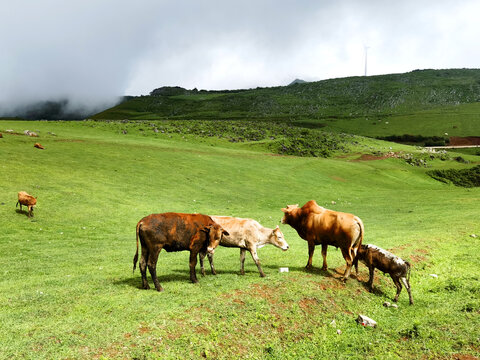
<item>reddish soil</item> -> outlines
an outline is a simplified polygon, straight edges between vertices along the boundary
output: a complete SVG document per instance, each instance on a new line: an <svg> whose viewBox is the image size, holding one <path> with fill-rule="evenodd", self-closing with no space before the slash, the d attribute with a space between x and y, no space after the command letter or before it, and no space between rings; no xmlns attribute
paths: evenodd
<svg viewBox="0 0 480 360"><path fill-rule="evenodd" d="M472 136L468 137L450 137L449 140L450 141L449 145L452 146L463 146L476 145L480 145L480 136Z"/></svg>

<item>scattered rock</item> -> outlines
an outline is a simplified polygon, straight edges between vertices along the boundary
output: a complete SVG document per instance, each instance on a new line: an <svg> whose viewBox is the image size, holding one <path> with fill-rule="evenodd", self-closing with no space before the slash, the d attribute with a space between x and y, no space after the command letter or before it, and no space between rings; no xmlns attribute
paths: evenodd
<svg viewBox="0 0 480 360"><path fill-rule="evenodd" d="M8 133L12 133L15 131L11 129L7 129L7 130L4 131Z"/></svg>
<svg viewBox="0 0 480 360"><path fill-rule="evenodd" d="M391 303L386 301L383 303L384 308L385 307L390 307L391 305Z"/></svg>
<svg viewBox="0 0 480 360"><path fill-rule="evenodd" d="M282 272L280 273L285 272L289 272L289 268L287 267L281 267L279 268L279 272Z"/></svg>
<svg viewBox="0 0 480 360"><path fill-rule="evenodd" d="M330 323L330 326L335 327L336 327L336 322L334 318Z"/></svg>
<svg viewBox="0 0 480 360"><path fill-rule="evenodd" d="M438 278L438 275L436 274L430 274L430 276L434 278Z"/></svg>
<svg viewBox="0 0 480 360"><path fill-rule="evenodd" d="M475 234L471 234L470 237L475 238L479 237Z"/></svg>
<svg viewBox="0 0 480 360"><path fill-rule="evenodd" d="M337 203L335 201L331 201L331 204L334 205Z"/></svg>
<svg viewBox="0 0 480 360"><path fill-rule="evenodd" d="M34 137L38 137L38 134L34 132L29 130L25 130L24 133L27 136Z"/></svg>
<svg viewBox="0 0 480 360"><path fill-rule="evenodd" d="M40 149L44 149L44 148L40 143L36 143L35 142L34 147Z"/></svg>
<svg viewBox="0 0 480 360"><path fill-rule="evenodd" d="M342 334L342 331L339 329L337 329L337 334L340 335Z"/></svg>
<svg viewBox="0 0 480 360"><path fill-rule="evenodd" d="M363 326L368 327L375 327L377 326L377 322L370 318L364 315L359 314L358 318L356 320L357 323Z"/></svg>
<svg viewBox="0 0 480 360"><path fill-rule="evenodd" d="M398 305L396 304L391 304L391 307L396 308L398 308Z"/></svg>

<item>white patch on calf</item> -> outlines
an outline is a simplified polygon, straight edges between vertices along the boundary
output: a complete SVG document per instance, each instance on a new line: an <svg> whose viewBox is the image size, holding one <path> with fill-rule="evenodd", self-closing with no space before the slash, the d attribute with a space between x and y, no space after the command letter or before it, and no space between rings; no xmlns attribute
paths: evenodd
<svg viewBox="0 0 480 360"><path fill-rule="evenodd" d="M377 251L390 261L395 263L400 266L404 266L406 265L404 260L397 256L393 254L388 251L376 246L371 244L367 244L367 247L373 250Z"/></svg>

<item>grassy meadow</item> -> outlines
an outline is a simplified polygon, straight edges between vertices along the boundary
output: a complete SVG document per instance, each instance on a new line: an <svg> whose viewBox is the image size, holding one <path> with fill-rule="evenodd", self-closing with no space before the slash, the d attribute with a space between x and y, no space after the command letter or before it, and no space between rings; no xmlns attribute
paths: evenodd
<svg viewBox="0 0 480 360"><path fill-rule="evenodd" d="M269 140L234 142L214 136L204 137L187 132L140 130L138 124L95 122L0 121L0 153L2 158L0 176L0 272L0 359L229 359L236 358L259 359L474 359L480 357L480 261L479 188L463 188L437 181L426 175L427 169L468 168L480 161L474 154L461 154L470 164L433 158L427 168L412 166L400 158L383 158L377 154L392 151L420 152L412 147L357 137L341 149L333 149L329 158L282 155L273 152ZM279 224L291 248L285 252L268 245L258 251L267 278L260 278L253 260L247 255L245 276L239 275L239 249L218 248L215 255L217 277L209 273L196 285L189 283L188 252L160 253L156 272L165 291L142 290L139 270L132 274L132 261L135 250L135 225L144 215L169 211L250 217L271 228ZM328 251L328 272L322 272L320 247L315 251L314 270L306 272L307 245L292 228L280 224L282 207L288 204L302 204L311 199L330 209L354 213L363 220L367 232L364 241L389 249L412 264L411 282L415 304L409 307L405 288L395 309L382 306L385 301L391 302L396 290L391 279L376 271L375 293L369 293L364 286L369 274L365 266L360 265L362 283L353 278L345 284L339 281L345 264L340 252L331 246ZM16 195L22 189L39 198L32 220L15 207ZM363 328L354 321L360 313L377 320L378 328ZM22 135L26 129L38 132L38 139ZM34 149L33 143L40 142L46 150ZM279 267L289 267L289 273L279 273ZM19 135L4 133L10 128Z"/></svg>

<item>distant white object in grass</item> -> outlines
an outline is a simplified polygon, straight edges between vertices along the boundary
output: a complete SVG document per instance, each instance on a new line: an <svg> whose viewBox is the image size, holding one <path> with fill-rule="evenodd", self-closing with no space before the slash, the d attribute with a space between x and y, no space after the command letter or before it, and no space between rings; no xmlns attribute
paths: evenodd
<svg viewBox="0 0 480 360"><path fill-rule="evenodd" d="M337 334L340 335L342 334L342 331L339 329L337 329Z"/></svg>
<svg viewBox="0 0 480 360"><path fill-rule="evenodd" d="M436 274L430 274L430 276L434 278L438 278L438 275Z"/></svg>
<svg viewBox="0 0 480 360"><path fill-rule="evenodd" d="M360 314L357 319L356 321L363 326L368 327L375 327L377 326L377 322L374 320L364 315L362 315Z"/></svg>
<svg viewBox="0 0 480 360"><path fill-rule="evenodd" d="M471 234L470 237L475 238L477 238L477 235L475 234Z"/></svg>
<svg viewBox="0 0 480 360"><path fill-rule="evenodd" d="M289 272L289 268L287 267L280 267L279 270L280 273L285 272Z"/></svg>

